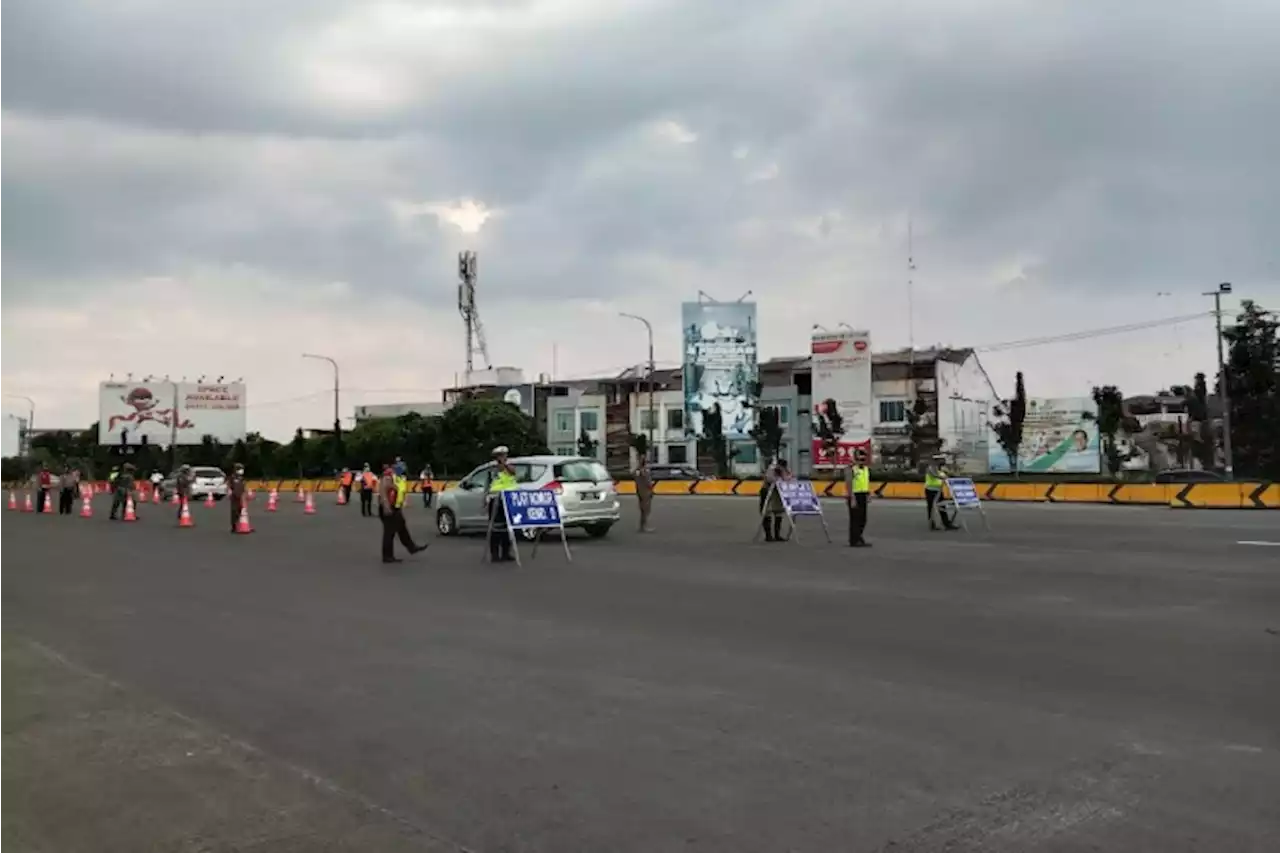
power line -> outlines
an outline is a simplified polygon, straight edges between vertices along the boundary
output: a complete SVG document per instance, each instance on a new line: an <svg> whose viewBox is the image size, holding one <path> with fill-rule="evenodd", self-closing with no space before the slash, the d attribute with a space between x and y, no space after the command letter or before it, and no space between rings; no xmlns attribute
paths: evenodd
<svg viewBox="0 0 1280 853"><path fill-rule="evenodd" d="M1198 312L1200 313L1165 318L1111 327L1107 327L1062 334L1015 340L974 347L977 352L995 352L1039 346L1056 343L1069 342L1181 324L1214 316L1212 312Z"/></svg>

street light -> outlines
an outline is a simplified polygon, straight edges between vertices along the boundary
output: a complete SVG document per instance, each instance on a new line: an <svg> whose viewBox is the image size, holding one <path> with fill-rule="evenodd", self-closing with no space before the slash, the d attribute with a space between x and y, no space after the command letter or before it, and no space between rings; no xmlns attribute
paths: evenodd
<svg viewBox="0 0 1280 853"><path fill-rule="evenodd" d="M26 446L25 455L30 455L31 449L31 439L34 422L35 401L28 396L12 394L4 394L5 397L24 401L28 403L29 409L29 415L27 422L25 440Z"/></svg>
<svg viewBox="0 0 1280 853"><path fill-rule="evenodd" d="M340 454L341 439L340 434L340 390L339 367L337 361L331 357L317 354L303 353L302 358L320 360L329 362L333 369L334 380L333 401L334 425L334 438L335 456ZM341 459L335 458L335 464L340 463Z"/></svg>
<svg viewBox="0 0 1280 853"><path fill-rule="evenodd" d="M1232 293L1232 284L1224 281L1213 291L1208 291L1201 295L1213 296L1215 307L1216 333L1219 386L1223 409L1223 446L1225 474L1228 480L1234 479L1232 440L1231 431L1231 407L1229 385L1225 364L1223 344L1221 297Z"/></svg>
<svg viewBox="0 0 1280 853"><path fill-rule="evenodd" d="M655 452L654 436L655 420L654 385L655 379L655 370L653 332L652 325L646 318L633 314L622 312L620 316L638 321L644 324L647 332L648 344L648 398L649 420L647 456L652 459Z"/></svg>

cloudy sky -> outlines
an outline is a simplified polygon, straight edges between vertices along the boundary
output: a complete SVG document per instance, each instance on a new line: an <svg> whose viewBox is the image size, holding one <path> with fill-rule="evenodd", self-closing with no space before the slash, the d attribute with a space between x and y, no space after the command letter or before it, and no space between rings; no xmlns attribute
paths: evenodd
<svg viewBox="0 0 1280 853"><path fill-rule="evenodd" d="M701 291L726 300L751 290L760 307L763 357L803 353L814 322L870 328L877 349L907 343L907 220L915 225L915 342L980 345L1192 314L1210 306L1198 293L1225 279L1265 304L1280 304L1280 121L1273 90L1280 73L1280 5L1270 0L1083 2L755 0L218 0L6 0L3 21L3 391L36 399L38 425L79 427L96 419L96 383L112 372L243 375L250 386L250 427L277 436L331 419L327 367L298 357L306 349L340 359L345 405L437 397L464 364L463 328L456 310L456 252L478 251L480 303L493 362L539 372L576 376L615 371L644 358L644 330L617 312L641 313L655 323L659 361L678 359L679 305ZM998 385L1022 368L1032 395L1076 395L1103 381L1146 392L1212 367L1213 337L1208 318L1179 326L988 354L984 360ZM6 398L5 412L25 413L26 404Z"/></svg>

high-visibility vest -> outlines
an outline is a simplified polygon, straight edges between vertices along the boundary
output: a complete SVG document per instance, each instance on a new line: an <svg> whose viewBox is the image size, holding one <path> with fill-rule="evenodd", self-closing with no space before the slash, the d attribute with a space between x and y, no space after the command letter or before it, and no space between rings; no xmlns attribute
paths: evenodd
<svg viewBox="0 0 1280 853"><path fill-rule="evenodd" d="M366 489L371 490L375 489L377 485L377 476L370 471L362 474L363 487Z"/></svg>
<svg viewBox="0 0 1280 853"><path fill-rule="evenodd" d="M868 493L870 489L870 473L868 468L864 467L854 468L853 479L853 493Z"/></svg>
<svg viewBox="0 0 1280 853"><path fill-rule="evenodd" d="M404 507L408 492L408 480L403 476L394 474L393 479L396 489L395 508L399 509Z"/></svg>
<svg viewBox="0 0 1280 853"><path fill-rule="evenodd" d="M943 480L947 475L946 471L939 470L938 474L932 473L932 468L925 473L925 490L941 490L943 485Z"/></svg>
<svg viewBox="0 0 1280 853"><path fill-rule="evenodd" d="M518 488L519 483L515 475L504 471L496 475L490 484L489 489L489 493L499 492L508 490Z"/></svg>
<svg viewBox="0 0 1280 853"><path fill-rule="evenodd" d="M341 484L344 486L349 486L353 483L354 476L353 472L345 472L341 478Z"/></svg>

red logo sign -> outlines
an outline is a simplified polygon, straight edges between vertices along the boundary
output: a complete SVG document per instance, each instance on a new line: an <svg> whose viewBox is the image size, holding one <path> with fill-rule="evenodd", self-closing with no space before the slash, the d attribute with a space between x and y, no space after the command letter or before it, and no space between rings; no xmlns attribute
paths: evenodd
<svg viewBox="0 0 1280 853"><path fill-rule="evenodd" d="M862 339L854 340L854 347L857 351L861 352L867 349L867 341Z"/></svg>
<svg viewBox="0 0 1280 853"><path fill-rule="evenodd" d="M825 341L813 341L811 344L811 353L824 355L833 353L839 350L843 344L843 340L827 340Z"/></svg>

